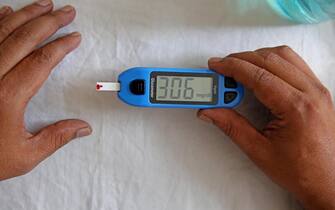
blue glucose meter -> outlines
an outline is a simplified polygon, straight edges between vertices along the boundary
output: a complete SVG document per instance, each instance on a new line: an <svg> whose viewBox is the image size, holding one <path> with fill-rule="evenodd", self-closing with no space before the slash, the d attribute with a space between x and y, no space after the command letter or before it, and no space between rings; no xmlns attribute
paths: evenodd
<svg viewBox="0 0 335 210"><path fill-rule="evenodd" d="M105 82L98 82L96 87L97 91L118 91L118 97L124 102L132 106L160 108L185 108L198 109L221 108L234 108L240 103L244 95L244 87L231 78L216 73L207 69L192 69L170 68L147 68L139 67L127 70L120 75L117 83Z"/></svg>

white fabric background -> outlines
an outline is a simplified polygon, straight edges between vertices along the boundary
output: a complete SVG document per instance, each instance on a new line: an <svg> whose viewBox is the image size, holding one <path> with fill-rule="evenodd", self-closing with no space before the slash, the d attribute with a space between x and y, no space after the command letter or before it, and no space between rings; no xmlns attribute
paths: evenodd
<svg viewBox="0 0 335 210"><path fill-rule="evenodd" d="M196 119L196 110L163 110L141 109L126 106L116 99L116 95L107 93L99 94L95 92L95 82L99 80L115 80L118 74L129 67L140 66L183 67L206 67L207 59L212 56L224 56L233 52L251 50L262 47L286 44L291 46L308 61L325 84L334 92L335 23L331 22L315 25L294 25L280 19L267 8L264 1L248 0L242 2L237 0L56 0L55 5L73 4L79 12L74 24L59 32L58 35L77 30L83 33L83 41L81 47L61 63L38 94L32 101L27 111L26 117L29 130L36 130L52 122L66 118L80 118L90 122L95 132L91 137L72 142L40 165L28 175L6 181L0 183L0 210L19 210L23 209L46 210L66 209L77 210L138 210L284 210L297 208L295 203L286 192L275 185L257 169L235 145L217 129ZM261 125L266 119L266 112L256 101L250 93L239 110L256 124ZM2 0L2 3L13 5L16 9L31 1L28 0Z"/></svg>

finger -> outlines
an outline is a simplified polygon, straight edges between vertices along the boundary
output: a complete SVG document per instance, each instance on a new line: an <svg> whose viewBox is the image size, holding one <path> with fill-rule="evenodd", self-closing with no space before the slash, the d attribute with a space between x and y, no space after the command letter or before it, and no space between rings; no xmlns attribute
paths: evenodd
<svg viewBox="0 0 335 210"><path fill-rule="evenodd" d="M255 65L244 60L232 57L227 57L223 59L214 58L209 61L209 65L210 69L214 70L221 74L232 77L239 82L243 84L248 88L252 90L257 98L272 112L275 116L280 117L284 114L288 113L294 105L293 103L296 99L296 95L300 94L297 90L276 76L269 72Z"/></svg>
<svg viewBox="0 0 335 210"><path fill-rule="evenodd" d="M76 138L87 136L91 134L92 130L89 124L83 121L79 120L65 120L49 126L43 129L37 134L30 139L29 140L32 149L34 154L34 158L39 162L43 160L52 154L60 148L65 145L72 140Z"/></svg>
<svg viewBox="0 0 335 210"><path fill-rule="evenodd" d="M305 91L311 88L311 82L309 77L298 69L292 64L285 60L281 57L273 52L267 51L260 52L245 52L233 54L228 57L233 57L241 59L253 64L270 72L286 82L287 83L297 89L303 91Z"/></svg>
<svg viewBox="0 0 335 210"><path fill-rule="evenodd" d="M12 99L15 104L23 108L29 101L33 95L35 95L38 90L43 84L48 77L53 68L69 53L80 45L81 37L80 33L76 32L66 36L58 39L35 51L21 62L10 72L3 78L3 82L8 89L9 92L14 92L10 95L14 95L16 96Z"/></svg>
<svg viewBox="0 0 335 210"><path fill-rule="evenodd" d="M268 48L263 48L255 51L260 53L265 52L270 52L275 53L295 66L302 72L312 79L313 80L320 82L320 81L314 73L309 66L300 55L297 54L294 50L287 46L278 46L280 47Z"/></svg>
<svg viewBox="0 0 335 210"><path fill-rule="evenodd" d="M208 110L201 110L198 114L199 118L211 123L212 123L218 127L238 145L250 158L259 163L264 162L268 159L271 149L271 145L269 141L260 133L243 117L234 110L220 109L210 109Z"/></svg>
<svg viewBox="0 0 335 210"><path fill-rule="evenodd" d="M13 12L12 8L8 6L5 6L1 8L0 11L0 21L6 17Z"/></svg>
<svg viewBox="0 0 335 210"><path fill-rule="evenodd" d="M11 33L21 26L33 19L49 12L52 10L53 6L52 2L48 0L41 0L43 1L38 1L21 9L16 12L13 13L6 18L0 21L0 43L4 41Z"/></svg>
<svg viewBox="0 0 335 210"><path fill-rule="evenodd" d="M72 22L75 16L75 12L74 8L70 6L67 6L59 10L52 13L38 18L28 23L17 30L6 39L2 44L0 50L0 77L2 77L20 61L33 51L36 47L56 32L60 28Z"/></svg>

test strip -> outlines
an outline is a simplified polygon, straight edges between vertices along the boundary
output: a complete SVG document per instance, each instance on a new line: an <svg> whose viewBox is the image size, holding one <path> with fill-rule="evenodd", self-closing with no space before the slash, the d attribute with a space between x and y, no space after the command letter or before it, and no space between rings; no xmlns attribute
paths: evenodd
<svg viewBox="0 0 335 210"><path fill-rule="evenodd" d="M109 91L117 92L120 91L120 83L114 82L97 82L96 86L96 90L100 92Z"/></svg>

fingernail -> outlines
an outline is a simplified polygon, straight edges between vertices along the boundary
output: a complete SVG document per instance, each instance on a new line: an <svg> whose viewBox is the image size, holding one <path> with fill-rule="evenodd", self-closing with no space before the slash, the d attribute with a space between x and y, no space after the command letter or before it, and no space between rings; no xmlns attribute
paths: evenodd
<svg viewBox="0 0 335 210"><path fill-rule="evenodd" d="M82 35L78 32L74 32L70 34L70 36L75 37L80 37Z"/></svg>
<svg viewBox="0 0 335 210"><path fill-rule="evenodd" d="M212 57L214 58L210 58L209 62L212 63L217 63L222 61L223 59L224 58L216 57Z"/></svg>
<svg viewBox="0 0 335 210"><path fill-rule="evenodd" d="M198 116L200 117L199 118L205 122L209 123L213 123L213 120L207 116L203 114L202 114Z"/></svg>
<svg viewBox="0 0 335 210"><path fill-rule="evenodd" d="M51 0L39 0L35 2L36 4L43 7L49 6L53 3L52 2Z"/></svg>
<svg viewBox="0 0 335 210"><path fill-rule="evenodd" d="M87 136L91 134L92 132L91 128L89 127L85 127L87 128L83 128L77 131L76 136L78 138Z"/></svg>
<svg viewBox="0 0 335 210"><path fill-rule="evenodd" d="M60 9L61 11L66 12L70 12L74 10L74 8L72 6L68 5Z"/></svg>
<svg viewBox="0 0 335 210"><path fill-rule="evenodd" d="M3 15L8 14L11 10L11 8L7 6L5 6L0 9L0 14Z"/></svg>

